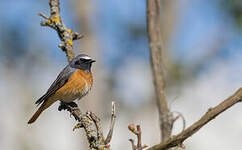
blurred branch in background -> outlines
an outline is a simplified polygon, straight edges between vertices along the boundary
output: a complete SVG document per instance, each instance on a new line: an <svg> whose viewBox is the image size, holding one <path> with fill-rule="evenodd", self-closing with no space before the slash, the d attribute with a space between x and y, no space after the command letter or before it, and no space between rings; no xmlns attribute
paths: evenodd
<svg viewBox="0 0 242 150"><path fill-rule="evenodd" d="M168 107L165 94L165 79L164 75L163 54L164 49L163 49L161 36L160 23L160 0L147 0L147 27L149 42L150 49L151 61L153 75L154 87L155 85L156 98L159 114L160 125L161 135L161 141L165 141L166 140L170 137L172 129L173 117L173 116Z"/></svg>
<svg viewBox="0 0 242 150"><path fill-rule="evenodd" d="M221 3L223 8L229 12L234 19L234 20L236 23L237 27L241 30L242 30L242 1L240 0L232 0L228 1L226 0L222 0Z"/></svg>
<svg viewBox="0 0 242 150"><path fill-rule="evenodd" d="M103 43L99 42L99 36L97 32L94 32L95 28L94 29L92 18L95 18L96 14L96 9L97 9L94 1L78 0L73 0L75 1L70 1L70 3L73 9L73 15L78 25L77 30L82 32L85 36L86 37L81 40L82 41L77 43L78 49L81 53L86 53L93 57L99 63L96 63L94 67L93 72L95 75L95 85L94 89L90 95L89 93L88 99L89 99L94 103L97 105L91 105L88 101L83 101L81 106L79 107L85 106L89 106L87 107L91 109L98 113L104 113L103 110L107 110L108 108L109 107L105 104L107 103L111 103L110 97L111 96L106 94L107 88L108 90L108 85L105 81L108 75L104 75L104 69L105 67L103 63L104 59L99 59L100 57L102 45ZM105 114L106 118L103 119L109 119L108 116L110 114ZM99 100L102 99L102 101Z"/></svg>
<svg viewBox="0 0 242 150"><path fill-rule="evenodd" d="M101 54L103 54L102 49L102 44L104 44L98 41L100 41L99 36L95 29L93 25L93 19L97 15L96 10L97 10L95 1L77 0L73 0L75 1L70 1L73 13L72 14L75 19L77 25L77 30L84 34L85 36L86 37L81 40L81 42L77 42L78 52L85 53L86 53L93 57L99 63L96 63L92 71L95 76L94 80L94 84L92 92L88 94L87 100L82 101L81 103L83 103L79 106L81 110L82 109L89 108L87 109L93 110L98 114L102 114L102 116L103 126L108 125L109 114L107 111L103 111L109 109L109 105L106 105L111 103L110 97L111 93L107 94L110 90L106 81L109 76L103 73L106 67L103 63L104 59L99 59ZM82 142L84 143L80 143L79 147L85 149L86 145L86 143ZM80 137L81 139L84 137Z"/></svg>
<svg viewBox="0 0 242 150"><path fill-rule="evenodd" d="M200 120L196 122L188 128L177 135L173 137L170 137L171 135L173 124L173 116L168 107L165 94L165 86L164 67L164 63L163 65L164 60L162 57L164 54L164 49L162 43L161 37L160 12L160 0L147 0L147 28L149 41L151 60L152 69L153 73L153 77L156 94L157 104L159 112L160 126L162 141L161 143L148 149L151 150L166 150L176 146L184 147L183 142L185 140L191 136L195 133L202 127L221 113L235 104L242 101L242 88L237 91L234 95L225 100L214 108L210 108L204 116L202 116ZM134 150L135 146L131 140L132 145Z"/></svg>
<svg viewBox="0 0 242 150"><path fill-rule="evenodd" d="M181 146L184 147L183 144L183 143L186 139L190 137L205 125L212 120L217 116L223 112L228 109L235 104L242 101L242 88L240 88L237 92L225 100L215 107L213 108L209 108L207 112L201 118L201 119L196 122L185 130L178 134L179 135L174 136L168 140L152 147L147 150L166 150L173 147L177 146Z"/></svg>
<svg viewBox="0 0 242 150"><path fill-rule="evenodd" d="M165 49L163 52L163 58L164 68L164 72L166 76L166 72L169 72L169 75L168 80L171 74L171 73L168 68L170 68L171 67L174 60L172 60L172 49L170 45L173 35L175 31L178 20L179 10L177 10L176 6L179 0L161 0L160 3L160 29L161 31L160 35L162 38L163 49ZM167 83L170 81L166 80L166 84Z"/></svg>
<svg viewBox="0 0 242 150"><path fill-rule="evenodd" d="M90 148L106 150L110 149L109 141L110 142L111 141L116 114L115 116L115 105L116 104L112 103L112 121L109 133L105 141L105 138L104 140L103 132L101 127L100 120L95 114L91 112L87 112L86 114L82 114L80 110L77 105L73 105L74 107L61 103L61 104L58 109L59 110L67 109L75 118L79 123L73 128L81 128L83 127L86 133L90 146ZM74 51L73 48L73 40L81 39L83 37L81 34L74 32L73 33L71 29L67 29L62 20L60 16L60 11L59 0L49 0L50 12L50 17L48 17L42 13L38 14L41 16L46 20L42 21L41 24L43 26L48 26L56 30L62 42L62 43L58 45L61 49L65 52L69 62L75 57Z"/></svg>

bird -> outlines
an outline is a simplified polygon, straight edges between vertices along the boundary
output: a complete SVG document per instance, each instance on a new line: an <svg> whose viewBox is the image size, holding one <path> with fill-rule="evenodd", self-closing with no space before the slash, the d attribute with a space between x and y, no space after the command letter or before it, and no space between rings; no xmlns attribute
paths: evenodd
<svg viewBox="0 0 242 150"><path fill-rule="evenodd" d="M70 63L60 72L56 79L51 85L50 87L44 95L38 99L35 103L37 106L41 105L38 109L30 119L27 124L32 124L39 117L41 113L57 101L61 101L61 103L73 103L73 101L77 99L81 99L83 97L88 94L88 93L91 89L93 84L93 78L91 70L92 64L92 63L97 62L89 56L85 54L79 54L79 55L72 59Z"/></svg>

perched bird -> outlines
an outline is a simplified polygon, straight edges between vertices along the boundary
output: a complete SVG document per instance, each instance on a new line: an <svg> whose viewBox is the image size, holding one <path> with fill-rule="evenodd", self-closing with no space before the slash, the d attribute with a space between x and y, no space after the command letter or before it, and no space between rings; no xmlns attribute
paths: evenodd
<svg viewBox="0 0 242 150"><path fill-rule="evenodd" d="M91 88L93 83L93 79L91 69L92 63L96 61L87 55L83 54L80 54L73 59L61 72L45 94L34 103L38 105L42 104L41 105L32 117L28 122L28 124L30 124L34 122L39 116L42 112L55 102L59 100L60 101L64 103L70 103L77 99L81 99L83 97L89 92Z"/></svg>

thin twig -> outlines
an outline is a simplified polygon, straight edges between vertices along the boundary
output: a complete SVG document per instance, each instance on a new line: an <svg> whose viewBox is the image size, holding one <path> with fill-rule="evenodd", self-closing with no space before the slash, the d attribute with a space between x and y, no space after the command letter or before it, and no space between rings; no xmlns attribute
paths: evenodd
<svg viewBox="0 0 242 150"><path fill-rule="evenodd" d="M138 149L139 150L139 149L142 150L142 146L141 135L142 134L141 131L140 125L137 125L137 137L138 141L137 145Z"/></svg>
<svg viewBox="0 0 242 150"><path fill-rule="evenodd" d="M190 137L195 133L201 128L212 120L217 116L234 105L235 104L242 101L242 88L240 88L237 92L225 100L215 107L213 108L208 109L208 111L202 116L200 120L199 120L189 127L182 132L175 136L161 143L151 147L147 150L166 150L170 148L183 145L183 143L186 139Z"/></svg>
<svg viewBox="0 0 242 150"><path fill-rule="evenodd" d="M97 134L98 140L99 140L103 141L101 142L105 144L103 145L107 145L103 142L104 138L103 133L101 125L101 121L100 118L97 117L93 112L89 112L90 115L92 119L95 124L97 130Z"/></svg>
<svg viewBox="0 0 242 150"><path fill-rule="evenodd" d="M135 147L134 140L133 139L129 139L130 143L131 141L132 150L136 150L136 145Z"/></svg>
<svg viewBox="0 0 242 150"><path fill-rule="evenodd" d="M182 131L185 130L186 125L186 121L185 118L182 113L181 113L177 111L173 111L172 113L174 114L175 113L179 115L177 116L173 119L173 125L175 121L180 118L182 119L183 126L182 127Z"/></svg>
<svg viewBox="0 0 242 150"><path fill-rule="evenodd" d="M115 125L116 115L116 110L115 103L116 102L112 101L112 112L111 119L110 128L107 136L105 140L105 144L111 143L110 142L112 138L114 125Z"/></svg>
<svg viewBox="0 0 242 150"><path fill-rule="evenodd" d="M42 13L37 14L47 20L50 18L46 15Z"/></svg>
<svg viewBox="0 0 242 150"><path fill-rule="evenodd" d="M130 140L132 146L132 150L142 150L147 147L148 147L145 143L142 147L142 141L141 136L142 134L140 125L137 125L136 128L138 129L135 129L135 125L134 124L130 124L128 127L129 130L137 136L137 145L134 144L134 140L133 139L129 139L129 142Z"/></svg>

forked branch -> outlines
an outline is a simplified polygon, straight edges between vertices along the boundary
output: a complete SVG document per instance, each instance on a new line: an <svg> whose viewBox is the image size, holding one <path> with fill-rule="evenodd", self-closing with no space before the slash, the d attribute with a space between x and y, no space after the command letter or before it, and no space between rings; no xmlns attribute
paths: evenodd
<svg viewBox="0 0 242 150"><path fill-rule="evenodd" d="M213 108L209 108L207 112L202 116L200 120L199 120L189 127L177 135L172 137L165 141L159 144L149 148L148 150L166 150L170 148L178 146L182 146L183 142L188 138L190 137L210 121L223 112L228 109L235 104L242 101L242 88L240 88L237 92L225 100L215 107Z"/></svg>

